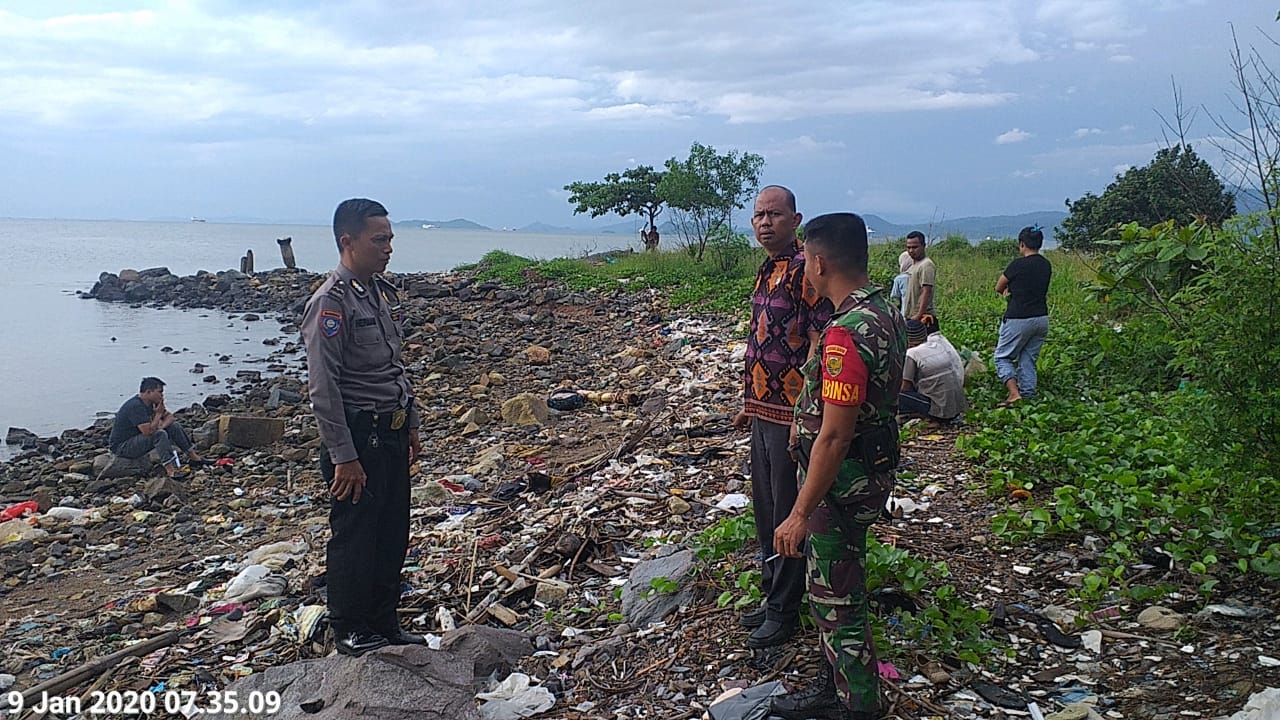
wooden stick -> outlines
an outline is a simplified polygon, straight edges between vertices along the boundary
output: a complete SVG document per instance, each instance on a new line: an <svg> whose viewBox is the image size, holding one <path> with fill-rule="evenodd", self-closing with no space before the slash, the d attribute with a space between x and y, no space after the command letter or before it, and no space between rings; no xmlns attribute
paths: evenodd
<svg viewBox="0 0 1280 720"><path fill-rule="evenodd" d="M30 688L22 693L24 706L30 705L44 694L56 694L75 685L88 677L98 674L127 657L144 655L158 649L172 645L180 638L180 632L171 631L91 661ZM7 701L3 701L2 710L7 707Z"/></svg>

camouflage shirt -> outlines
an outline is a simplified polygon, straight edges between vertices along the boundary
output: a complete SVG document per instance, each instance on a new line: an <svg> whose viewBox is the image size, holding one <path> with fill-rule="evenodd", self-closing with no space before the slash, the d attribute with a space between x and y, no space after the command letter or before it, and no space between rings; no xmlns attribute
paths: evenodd
<svg viewBox="0 0 1280 720"><path fill-rule="evenodd" d="M823 407L827 403L859 407L858 426L874 426L888 423L896 415L906 353L905 320L899 310L889 302L881 287L867 286L853 293L840 304L823 333L821 349L803 368L805 383L795 406L795 420L799 437L810 442L817 438L822 423ZM847 458L842 464L831 491L837 498L847 495L856 483L867 475L859 459Z"/></svg>

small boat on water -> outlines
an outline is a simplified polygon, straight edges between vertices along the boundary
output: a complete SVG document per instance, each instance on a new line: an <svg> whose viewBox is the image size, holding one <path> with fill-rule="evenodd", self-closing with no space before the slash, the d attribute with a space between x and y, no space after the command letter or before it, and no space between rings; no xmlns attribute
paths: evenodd
<svg viewBox="0 0 1280 720"><path fill-rule="evenodd" d="M192 216L190 222L203 223L207 221L203 218L201 218L196 216Z"/></svg>
<svg viewBox="0 0 1280 720"><path fill-rule="evenodd" d="M423 229L434 229L437 227L433 224L422 224L421 227Z"/></svg>

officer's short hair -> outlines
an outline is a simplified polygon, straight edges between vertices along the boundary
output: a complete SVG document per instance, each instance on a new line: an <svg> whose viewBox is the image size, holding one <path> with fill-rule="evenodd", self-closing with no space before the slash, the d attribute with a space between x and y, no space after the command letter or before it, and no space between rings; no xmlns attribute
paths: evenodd
<svg viewBox="0 0 1280 720"><path fill-rule="evenodd" d="M922 232L917 230L913 230L907 234L906 239L908 240L915 239L919 240L922 246L927 244L926 237Z"/></svg>
<svg viewBox="0 0 1280 720"><path fill-rule="evenodd" d="M142 393L157 389L164 389L165 384L162 380L156 377L146 377L141 380L139 393Z"/></svg>
<svg viewBox="0 0 1280 720"><path fill-rule="evenodd" d="M340 240L342 235L357 236L364 228L367 217L387 217L388 213L385 207L377 201L363 198L353 198L341 202L335 211L333 222L333 227L335 242L340 252L342 248Z"/></svg>
<svg viewBox="0 0 1280 720"><path fill-rule="evenodd" d="M832 213L819 216L805 224L804 231L806 254L820 254L836 271L849 276L866 276L868 268L868 239L865 221L859 215L852 213Z"/></svg>
<svg viewBox="0 0 1280 720"><path fill-rule="evenodd" d="M761 188L756 197L758 197L768 190L778 190L782 192L788 203L789 208L792 213L796 212L796 199L794 193L787 187L779 185L768 185Z"/></svg>

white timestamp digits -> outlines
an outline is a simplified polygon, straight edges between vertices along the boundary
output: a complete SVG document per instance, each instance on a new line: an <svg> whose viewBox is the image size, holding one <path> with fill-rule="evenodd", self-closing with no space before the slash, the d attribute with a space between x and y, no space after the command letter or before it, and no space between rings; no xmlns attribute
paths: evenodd
<svg viewBox="0 0 1280 720"><path fill-rule="evenodd" d="M166 691L164 699L164 711L170 714L179 714L190 717L200 714L238 714L249 715L276 714L282 707L281 695L276 691L249 691L242 695L234 691L211 690L200 693L193 691Z"/></svg>

